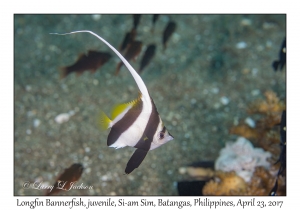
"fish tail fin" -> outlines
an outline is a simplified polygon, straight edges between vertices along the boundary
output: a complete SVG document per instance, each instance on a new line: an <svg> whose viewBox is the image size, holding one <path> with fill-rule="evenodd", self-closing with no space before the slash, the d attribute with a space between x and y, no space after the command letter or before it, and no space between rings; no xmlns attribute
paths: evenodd
<svg viewBox="0 0 300 210"><path fill-rule="evenodd" d="M110 125L112 121L109 118L103 111L100 111L100 113L98 119L98 124L101 129L104 130L109 129L107 128L111 127Z"/></svg>
<svg viewBox="0 0 300 210"><path fill-rule="evenodd" d="M59 69L60 73L60 80L64 79L69 73L68 68L66 67L62 67Z"/></svg>

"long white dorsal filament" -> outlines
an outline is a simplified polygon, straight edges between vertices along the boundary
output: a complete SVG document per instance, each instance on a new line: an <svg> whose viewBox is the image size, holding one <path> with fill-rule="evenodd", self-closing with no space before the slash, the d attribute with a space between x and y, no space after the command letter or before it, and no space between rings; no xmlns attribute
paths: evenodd
<svg viewBox="0 0 300 210"><path fill-rule="evenodd" d="M143 96L147 98L146 99L150 101L150 96L146 87L143 81L139 75L134 69L122 55L112 46L104 39L98 35L91 31L85 30L81 30L79 31L75 31L67 33L60 34L58 33L52 33L50 34L61 35L65 35L79 33L89 33L95 36L103 42L110 48L114 51L123 62L126 66L132 75L136 82Z"/></svg>

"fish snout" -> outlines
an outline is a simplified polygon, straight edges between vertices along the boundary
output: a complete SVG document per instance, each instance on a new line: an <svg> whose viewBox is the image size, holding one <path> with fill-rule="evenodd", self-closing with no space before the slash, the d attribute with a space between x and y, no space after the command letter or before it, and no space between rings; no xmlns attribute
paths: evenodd
<svg viewBox="0 0 300 210"><path fill-rule="evenodd" d="M167 137L167 141L173 140L175 138L169 133L168 132L169 136Z"/></svg>

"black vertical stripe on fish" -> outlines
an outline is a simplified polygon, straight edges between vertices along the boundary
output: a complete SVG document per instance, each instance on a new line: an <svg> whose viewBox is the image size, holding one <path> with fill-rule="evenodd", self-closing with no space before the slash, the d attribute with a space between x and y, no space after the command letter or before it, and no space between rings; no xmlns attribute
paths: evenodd
<svg viewBox="0 0 300 210"><path fill-rule="evenodd" d="M131 157L127 164L125 171L126 175L127 174L131 173L134 169L139 167L139 166L142 162L147 154L149 150L155 134L158 128L160 120L159 117L156 107L153 101L154 100L151 100L152 104L152 111L143 134L141 138L138 142L134 147L137 148L133 155Z"/></svg>
<svg viewBox="0 0 300 210"><path fill-rule="evenodd" d="M152 99L151 98L152 107L152 111L143 134L141 138L134 147L137 148L145 150L149 150L155 134L157 130L160 121L159 119L159 115L157 111L156 107Z"/></svg>
<svg viewBox="0 0 300 210"><path fill-rule="evenodd" d="M140 72L149 64L151 60L154 56L156 48L155 44L152 44L148 45L146 50L142 58L140 66L139 71Z"/></svg>
<svg viewBox="0 0 300 210"><path fill-rule="evenodd" d="M164 49L165 51L167 41L168 41L171 35L172 35L176 28L176 23L172 21L170 21L166 27L163 33L163 43Z"/></svg>
<svg viewBox="0 0 300 210"><path fill-rule="evenodd" d="M125 171L126 174L130 174L134 169L139 167L139 166L142 162L146 156L148 152L149 151L146 151L142 149L136 149L135 151L129 160L126 166Z"/></svg>
<svg viewBox="0 0 300 210"><path fill-rule="evenodd" d="M134 14L133 17L133 28L136 29L137 29L137 27L140 21L141 15L142 14Z"/></svg>
<svg viewBox="0 0 300 210"><path fill-rule="evenodd" d="M140 97L140 95L136 103L131 107L125 115L117 122L116 123L111 129L107 139L107 145L110 146L116 142L118 140L122 133L124 133L136 120L141 113L143 108L143 103Z"/></svg>

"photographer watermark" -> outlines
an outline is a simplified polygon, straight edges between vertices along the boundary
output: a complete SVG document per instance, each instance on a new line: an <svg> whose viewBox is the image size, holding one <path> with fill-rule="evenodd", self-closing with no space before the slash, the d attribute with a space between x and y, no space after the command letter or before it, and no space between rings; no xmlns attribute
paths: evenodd
<svg viewBox="0 0 300 210"><path fill-rule="evenodd" d="M38 181L34 182L26 181L23 183L23 188L26 189L27 189L46 190L50 192L54 191L55 190L61 190L65 191L76 190L92 190L93 188L94 187L90 185L86 185L83 183L78 183L77 181L73 182L65 181L61 180L57 180L57 182L53 185L51 185L46 182Z"/></svg>

